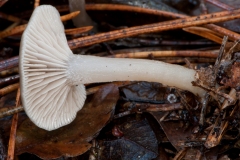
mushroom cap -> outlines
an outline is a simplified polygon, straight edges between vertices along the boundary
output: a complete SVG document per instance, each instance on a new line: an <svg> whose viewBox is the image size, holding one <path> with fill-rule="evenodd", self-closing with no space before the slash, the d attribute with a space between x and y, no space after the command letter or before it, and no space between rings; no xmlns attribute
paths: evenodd
<svg viewBox="0 0 240 160"><path fill-rule="evenodd" d="M22 36L20 50L20 63L19 61L20 74L21 94L22 102L25 111L28 116L37 126L46 130L53 130L68 124L73 121L77 113L82 107L86 98L86 92L83 84L73 86L68 82L67 77L68 61L73 54L67 43L62 22L61 22L59 13L55 8L49 5L43 5L36 8L33 13L27 27Z"/></svg>

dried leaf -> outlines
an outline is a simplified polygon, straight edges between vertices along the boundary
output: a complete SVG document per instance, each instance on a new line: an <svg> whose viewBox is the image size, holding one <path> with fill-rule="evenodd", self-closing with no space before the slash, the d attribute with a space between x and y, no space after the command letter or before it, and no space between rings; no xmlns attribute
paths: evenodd
<svg viewBox="0 0 240 160"><path fill-rule="evenodd" d="M158 144L157 140L153 131L149 125L146 119L139 121L132 121L124 123L123 124L119 126L120 127L123 134L123 137L110 141L104 141L102 142L100 147L104 148L101 155L100 159L105 159L103 160L109 159L136 160L140 160L151 159L156 158L158 153Z"/></svg>
<svg viewBox="0 0 240 160"><path fill-rule="evenodd" d="M240 86L240 62L235 62L232 66L231 72L232 74L229 79L223 79L222 82L224 85L230 87L235 88Z"/></svg>
<svg viewBox="0 0 240 160"><path fill-rule="evenodd" d="M142 82L138 82L140 83L137 83L126 86L120 90L125 94L126 99L133 101L145 102L162 103L170 103L168 99L169 94L173 93L169 88L165 87L164 87L159 83Z"/></svg>
<svg viewBox="0 0 240 160"><path fill-rule="evenodd" d="M183 149L192 145L191 141L192 133L193 127L191 126L186 129L187 128L183 127L182 128L181 121L161 121L161 119L164 115L164 112L150 112L159 123L164 131L169 140L174 147L179 151ZM201 141L200 144L194 143L192 144L197 145L201 145Z"/></svg>
<svg viewBox="0 0 240 160"><path fill-rule="evenodd" d="M36 126L28 119L23 122L18 129L17 133L16 142L16 154L20 154L26 152L32 153L44 159L49 159L56 158L62 156L76 156L82 154L88 150L92 146L88 142L92 140L105 125L109 119L112 115L118 98L118 90L116 86L111 84L99 90L94 96L91 101L85 104L82 110L78 112L76 119L72 123L68 125L53 131L48 132L48 131L41 129Z"/></svg>

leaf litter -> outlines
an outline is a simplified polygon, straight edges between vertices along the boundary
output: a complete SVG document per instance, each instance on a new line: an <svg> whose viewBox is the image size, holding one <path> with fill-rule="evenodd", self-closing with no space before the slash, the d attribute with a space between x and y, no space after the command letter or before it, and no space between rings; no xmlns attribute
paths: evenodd
<svg viewBox="0 0 240 160"><path fill-rule="evenodd" d="M36 126L28 119L22 122L17 131L16 138L16 154L20 154L26 152L32 153L44 159L48 159L57 158L63 156L68 156L73 157L82 154L90 149L91 145L89 142L95 137L97 136L99 132L106 124L113 115L115 106L118 99L118 90L116 86L111 84L99 90L84 106L82 110L78 112L76 119L70 124L56 130L48 132L48 131L41 129Z"/></svg>
<svg viewBox="0 0 240 160"><path fill-rule="evenodd" d="M79 112L76 120L71 124L58 130L51 132L47 132L36 127L30 121L23 112L19 116L19 125L16 138L17 154L27 152L32 153L46 159L52 158L67 159L83 154L83 156L104 159L118 159L122 158L127 159L151 159L156 157L166 159L227 159L230 157L239 158L239 100L239 83L240 75L239 66L238 43L232 49L226 39L219 52L220 53L215 65L205 67L199 70L198 75L198 80L193 84L203 88L208 91L203 102L198 99L199 98L191 94L183 91L171 88L156 83L138 82L133 85L121 87L120 98L118 96L118 92L117 87L112 86L104 87L93 96L90 96L83 110ZM0 120L0 159L6 158L6 145L5 143L9 136L10 123L11 117L5 117ZM156 44L171 44L163 40L168 36L150 35L135 37L138 42L145 42L138 46ZM0 110L5 107L13 106L15 105L4 100L13 99L8 95L1 97L1 105ZM111 54L115 52L110 48L119 45L116 41L104 44ZM132 39L122 39L123 43L119 46L131 47ZM223 23L223 26L234 27L234 30L238 30L236 21L229 23ZM161 60L177 63L183 63L175 59L171 60L166 57ZM99 49L99 45L88 48L89 52ZM158 5L152 5L153 2L145 4L150 8ZM137 1L137 6L142 6L143 1ZM17 51L10 48L11 54ZM109 137L101 138L104 134L109 135ZM151 55L150 59L158 59ZM133 119L126 118L133 115ZM208 10L214 11L210 7ZM148 116L155 117L149 119ZM157 125L154 128L153 123ZM193 59L189 58L193 63ZM222 0L218 2L225 2Z"/></svg>

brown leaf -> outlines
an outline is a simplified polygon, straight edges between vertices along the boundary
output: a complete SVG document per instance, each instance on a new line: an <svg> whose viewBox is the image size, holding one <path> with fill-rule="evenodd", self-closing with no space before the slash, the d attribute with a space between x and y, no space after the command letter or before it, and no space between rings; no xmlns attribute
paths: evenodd
<svg viewBox="0 0 240 160"><path fill-rule="evenodd" d="M120 138L113 140L109 141L109 138L101 143L100 144L100 148L103 148L102 152L99 158L105 160L109 159L136 160L152 159L157 157L158 153L158 143L155 135L147 120L143 119L144 120L136 120L128 121L118 126L123 134L124 135Z"/></svg>
<svg viewBox="0 0 240 160"><path fill-rule="evenodd" d="M168 99L168 95L171 93L174 93L168 87L164 87L159 83L142 82L138 82L138 83L127 85L129 86L125 86L121 89L127 99L132 101L145 102L152 102L157 103L155 102L162 103L169 103Z"/></svg>
<svg viewBox="0 0 240 160"><path fill-rule="evenodd" d="M240 86L240 62L235 62L232 66L231 72L232 74L230 77L230 79L224 79L223 78L222 83L224 83L225 86L229 86L230 87L235 88L239 86Z"/></svg>
<svg viewBox="0 0 240 160"><path fill-rule="evenodd" d="M16 142L16 154L20 154L26 152L32 153L44 159L49 159L56 158L62 156L76 156L82 154L88 150L92 146L87 142L91 141L106 124L112 115L115 108L116 103L118 99L118 90L116 86L111 84L99 90L94 96L91 101L87 102L81 111L79 111L76 118L73 122L68 125L53 131L48 131L41 129L36 126L28 119L23 122L18 129L17 133Z"/></svg>
<svg viewBox="0 0 240 160"><path fill-rule="evenodd" d="M181 121L161 121L161 119L164 115L164 112L150 112L158 122L161 126L165 133L168 139L175 148L179 151L185 148L185 147L189 147L189 144L191 145L191 143L189 143L194 138L190 138L192 137L192 131L193 127L191 126L187 129L181 125ZM196 145L202 145L200 144L202 143L198 144Z"/></svg>

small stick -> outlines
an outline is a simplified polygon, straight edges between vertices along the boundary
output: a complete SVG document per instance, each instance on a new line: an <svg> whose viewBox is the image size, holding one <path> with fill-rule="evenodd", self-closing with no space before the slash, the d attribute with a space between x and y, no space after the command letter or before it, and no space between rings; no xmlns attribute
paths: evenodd
<svg viewBox="0 0 240 160"><path fill-rule="evenodd" d="M0 108L0 118L1 118L12 115L19 112L24 111L24 110L22 106L15 107L17 106L10 106L12 107L8 107Z"/></svg>
<svg viewBox="0 0 240 160"><path fill-rule="evenodd" d="M202 104L200 116L199 123L202 127L203 126L205 121L206 109L208 105L209 99L210 97L208 93L206 93L203 100L201 101L204 101L200 104Z"/></svg>
<svg viewBox="0 0 240 160"><path fill-rule="evenodd" d="M98 10L104 11L108 10L113 11L125 11L141 13L149 14L154 15L162 16L172 18L186 18L186 15L175 13L165 11L161 10L145 8L141 8L141 7L127 5L117 4L86 4L85 6L86 10L90 11L93 10L93 11Z"/></svg>
<svg viewBox="0 0 240 160"><path fill-rule="evenodd" d="M227 11L210 14L199 16L182 19L175 20L164 22L156 23L148 25L144 25L140 26L132 27L125 29L118 30L105 33L98 34L96 35L79 38L68 41L68 43L71 49L75 49L75 48L87 46L116 39L139 35L140 34L156 32L171 30L176 29L193 26L196 25L204 25L202 24L221 22L223 21L235 19L240 17L240 9L236 9L238 10L231 11Z"/></svg>
<svg viewBox="0 0 240 160"><path fill-rule="evenodd" d="M7 160L13 160L14 158L15 145L16 133L18 118L18 113L15 113L12 119L12 123L11 128L9 141L8 150L8 155ZM16 106L17 108L20 104L20 87L18 87L18 90L16 98Z"/></svg>
<svg viewBox="0 0 240 160"><path fill-rule="evenodd" d="M0 32L0 38L4 38L9 36L12 35L20 33L22 33L25 29L27 25L28 24L23 24L25 25L22 25L15 27L11 30L4 31ZM69 14L62 16L61 15L61 20L64 21L70 20L71 19L78 15L80 12L81 11L75 11L77 12L73 12Z"/></svg>
<svg viewBox="0 0 240 160"><path fill-rule="evenodd" d="M164 114L159 121L160 122L166 121L165 120L169 114L171 112L165 112Z"/></svg>
<svg viewBox="0 0 240 160"><path fill-rule="evenodd" d="M201 84L197 81L198 82L193 82L191 83L195 86L198 86L204 89L214 93L222 97L223 97L229 101L229 103L231 103L235 102L235 101L234 97L232 97L229 95L225 93L219 91L213 88L211 88L207 86L205 86Z"/></svg>
<svg viewBox="0 0 240 160"><path fill-rule="evenodd" d="M12 30L7 30L0 32L0 38L4 38L12 35L20 33L24 31L27 25L28 24L24 24L24 25L17 26L11 29Z"/></svg>
<svg viewBox="0 0 240 160"><path fill-rule="evenodd" d="M207 14L208 13L207 8L205 4L205 1L204 0L200 0L200 7L203 13L203 14Z"/></svg>
<svg viewBox="0 0 240 160"><path fill-rule="evenodd" d="M0 87L2 87L8 85L12 83L14 83L18 82L19 78L19 75L17 75L19 74L8 77L4 78L0 78Z"/></svg>
<svg viewBox="0 0 240 160"><path fill-rule="evenodd" d="M77 11L61 16L61 21L63 21L63 22L71 19L77 16L80 12L81 11Z"/></svg>
<svg viewBox="0 0 240 160"><path fill-rule="evenodd" d="M228 10L229 10L229 11L234 9L234 7L232 7L219 1L220 0L205 0L205 1L215 5L216 6L217 6L223 9Z"/></svg>
<svg viewBox="0 0 240 160"><path fill-rule="evenodd" d="M18 66L18 62L19 62L18 56L16 56L11 58L10 58L6 60L0 61L0 72L4 70L11 69L9 68L17 67Z"/></svg>
<svg viewBox="0 0 240 160"><path fill-rule="evenodd" d="M0 0L0 7L1 7L9 0Z"/></svg>
<svg viewBox="0 0 240 160"><path fill-rule="evenodd" d="M183 28L184 31L197 35L198 35L205 38L213 41L219 44L223 43L222 42L222 38L213 33L213 31L202 27L186 27L188 28Z"/></svg>
<svg viewBox="0 0 240 160"><path fill-rule="evenodd" d="M143 13L149 14L153 14L155 15L168 17L175 18L185 18L189 17L189 16L181 14L171 13L173 12L161 11L153 9L137 7L125 5L116 5L114 6L110 4L86 4L86 10L113 10L114 7L117 10L123 11L127 11L131 12L131 11ZM203 26L205 27L212 30L227 36L233 41L238 40L240 39L240 35L239 34L229 30L213 24L208 24ZM65 8L66 11L69 8ZM208 0L210 1L212 0ZM231 10L233 10L232 8Z"/></svg>
<svg viewBox="0 0 240 160"><path fill-rule="evenodd" d="M215 123L212 129L208 135L207 139L204 145L207 148L211 148L217 146L220 142L226 129L228 126L229 122L227 120L221 121L220 116L221 115L219 115L215 122ZM231 112L229 116L231 117L236 111L238 107L238 105L235 105L234 109ZM225 111L222 119L226 117L226 111Z"/></svg>
<svg viewBox="0 0 240 160"><path fill-rule="evenodd" d="M225 28L223 28L219 26L211 24L207 24L209 25L205 25L203 26L214 31L217 33L219 33L225 36L228 36L229 39L233 41L236 41L240 39L240 34L237 33L232 31Z"/></svg>
<svg viewBox="0 0 240 160"><path fill-rule="evenodd" d="M19 22L15 22L9 26L5 29L4 30L4 31L8 31L12 29L18 25L20 24L20 20Z"/></svg>
<svg viewBox="0 0 240 160"><path fill-rule="evenodd" d="M114 115L114 117L112 118L116 119L126 116L131 115L129 114L133 114L129 111L124 111L126 112L122 112L118 114Z"/></svg>
<svg viewBox="0 0 240 160"><path fill-rule="evenodd" d="M187 148L185 148L181 150L175 155L176 156L172 159L175 160L181 160L185 155L187 151Z"/></svg>
<svg viewBox="0 0 240 160"><path fill-rule="evenodd" d="M222 110L226 108L231 105L233 105L236 101L237 99L236 94L236 90L233 88L231 88L229 95L230 96L234 99L235 99L235 101L231 103L227 100L224 100L223 105L222 103L221 110Z"/></svg>
<svg viewBox="0 0 240 160"><path fill-rule="evenodd" d="M124 107L130 106L134 106L136 108L133 110L140 111L154 112L158 112L160 111L164 112L178 110L184 109L184 107L181 103L177 103L163 104L152 104L146 103L148 104L144 103L128 103L125 105L124 103Z"/></svg>
<svg viewBox="0 0 240 160"><path fill-rule="evenodd" d="M158 57L177 57L175 56L184 57L201 57L216 58L218 54L217 52L211 51L195 51L191 50L179 51L175 51L171 50L173 51L151 51L133 52L129 52L121 53L113 55L110 55L106 57L119 58L148 58L149 56Z"/></svg>
<svg viewBox="0 0 240 160"><path fill-rule="evenodd" d="M185 63L185 62L184 58L180 57L169 57L165 58L166 57L162 58L157 58L153 59L156 60L162 61L168 63L178 64L181 63ZM194 57L187 57L188 60L192 63L214 63L216 59L217 58L210 58Z"/></svg>
<svg viewBox="0 0 240 160"><path fill-rule="evenodd" d="M34 4L34 8L38 7L40 3L40 0L35 0Z"/></svg>
<svg viewBox="0 0 240 160"><path fill-rule="evenodd" d="M70 29L66 29L65 32L65 33L69 35L70 34L79 34L90 31L93 27L94 26L85 26L87 27L82 27Z"/></svg>
<svg viewBox="0 0 240 160"><path fill-rule="evenodd" d="M15 67L13 68L1 71L0 73L0 77L6 77L6 76L11 74L18 73L18 67Z"/></svg>
<svg viewBox="0 0 240 160"><path fill-rule="evenodd" d="M0 97L4 96L5 95L18 89L19 85L19 83L15 83L15 84L10 85L1 89L0 90Z"/></svg>
<svg viewBox="0 0 240 160"><path fill-rule="evenodd" d="M2 12L0 12L0 18L1 18L14 22L20 22L27 23L27 21L19 18L19 17L14 16L7 14L6 14Z"/></svg>

